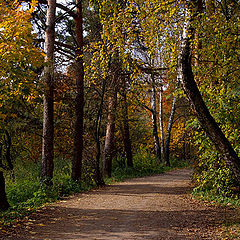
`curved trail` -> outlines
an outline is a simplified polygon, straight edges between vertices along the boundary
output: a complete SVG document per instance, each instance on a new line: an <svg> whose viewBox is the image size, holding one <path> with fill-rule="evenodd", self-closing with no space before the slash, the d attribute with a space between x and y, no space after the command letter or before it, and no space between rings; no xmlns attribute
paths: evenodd
<svg viewBox="0 0 240 240"><path fill-rule="evenodd" d="M128 240L135 239L139 240L148 239L171 239L175 240L192 239L217 239L217 232L223 221L227 218L231 211L224 208L215 207L196 200L191 199L187 193L190 189L190 180L191 170L182 169L155 176L134 179L106 187L98 190L94 190L76 195L67 200L55 203L33 214L23 222L23 226L14 236L3 239L17 239L27 240L31 239L46 240L77 240L81 239L90 240L96 239L97 240Z"/></svg>

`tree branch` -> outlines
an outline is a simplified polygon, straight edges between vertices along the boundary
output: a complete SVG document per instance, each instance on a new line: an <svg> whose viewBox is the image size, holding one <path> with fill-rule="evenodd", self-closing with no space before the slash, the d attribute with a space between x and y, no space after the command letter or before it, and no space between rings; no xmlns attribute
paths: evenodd
<svg viewBox="0 0 240 240"><path fill-rule="evenodd" d="M75 47L71 45L56 41L55 42L55 43L57 46L67 48L67 49L75 51ZM45 40L43 39L34 39L35 42L43 43Z"/></svg>

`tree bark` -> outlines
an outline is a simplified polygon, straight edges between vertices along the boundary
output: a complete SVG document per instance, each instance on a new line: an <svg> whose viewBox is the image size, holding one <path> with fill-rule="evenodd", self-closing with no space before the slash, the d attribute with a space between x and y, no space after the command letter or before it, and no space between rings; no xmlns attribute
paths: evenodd
<svg viewBox="0 0 240 240"><path fill-rule="evenodd" d="M106 135L104 152L103 167L103 173L109 177L111 177L112 169L112 160L114 156L114 152L115 130L115 120L117 100L117 93L115 87L112 87L108 103L108 113L107 120Z"/></svg>
<svg viewBox="0 0 240 240"><path fill-rule="evenodd" d="M4 211L6 210L10 207L8 202L7 199L5 189L5 183L4 176L2 171L0 171L0 211Z"/></svg>
<svg viewBox="0 0 240 240"><path fill-rule="evenodd" d="M73 157L72 164L72 179L76 181L81 181L82 162L83 142L83 119L84 109L83 111L84 105L84 77L83 54L83 27L82 4L82 0L76 0L77 10L77 16L74 18L75 22L76 33L77 49L75 53L76 57L75 68L76 88L75 109L76 118L75 119L74 145Z"/></svg>
<svg viewBox="0 0 240 240"><path fill-rule="evenodd" d="M164 138L163 123L163 88L161 85L160 90L160 96L159 111L159 120L160 134L161 150L161 158L165 157L164 156L164 147L165 149L164 142Z"/></svg>
<svg viewBox="0 0 240 240"><path fill-rule="evenodd" d="M179 58L179 74L182 85L188 99L191 104L196 116L198 119L201 126L205 131L207 135L211 140L222 157L226 164L231 170L239 186L240 186L240 160L237 154L224 134L210 113L203 99L195 81L192 69L191 46L191 42L193 37L193 33L194 29L189 28L191 18L190 20L186 21L183 31L183 36L181 46L181 50Z"/></svg>
<svg viewBox="0 0 240 240"><path fill-rule="evenodd" d="M45 36L45 61L46 65L44 69L44 85L43 116L43 132L42 155L42 168L41 173L42 181L49 185L53 182L51 180L53 176L54 162L53 164L54 154L53 148L54 132L54 121L53 117L54 107L54 94L53 96L54 88L54 53L55 31L55 24L56 4L56 0L48 0L47 13L47 18Z"/></svg>
<svg viewBox="0 0 240 240"><path fill-rule="evenodd" d="M95 173L95 182L97 186L104 186L105 184L102 173L100 168L100 164L101 150L100 141L98 137L96 144L97 148L96 160Z"/></svg>
<svg viewBox="0 0 240 240"><path fill-rule="evenodd" d="M170 145L171 135L172 125L173 127L174 118L176 107L176 102L177 96L175 95L173 99L172 104L169 120L167 130L166 137L165 148L165 152L164 156L166 165L169 166L170 166L170 161L169 156L170 158ZM176 91L178 87L180 82L180 80L178 77L177 84L175 89Z"/></svg>
<svg viewBox="0 0 240 240"><path fill-rule="evenodd" d="M126 93L126 88L124 85L123 94L123 103L122 107L123 119L123 137L124 149L126 154L127 160L127 166L129 167L133 167L133 162L132 151L130 135L129 130L128 110L127 96ZM125 82L124 83L125 85Z"/></svg>
<svg viewBox="0 0 240 240"><path fill-rule="evenodd" d="M100 141L100 132L101 126L102 114L104 99L105 92L106 86L106 80L104 77L102 84L102 88L100 105L98 111L96 121L95 136L97 152L96 156L95 169L94 179L97 186L104 186L105 184L102 173L100 167L101 148Z"/></svg>
<svg viewBox="0 0 240 240"><path fill-rule="evenodd" d="M151 76L152 80L152 119L153 133L155 149L156 153L156 157L159 163L160 161L161 163L161 149L159 141L157 126L157 118L156 101L156 92L154 76L153 75Z"/></svg>

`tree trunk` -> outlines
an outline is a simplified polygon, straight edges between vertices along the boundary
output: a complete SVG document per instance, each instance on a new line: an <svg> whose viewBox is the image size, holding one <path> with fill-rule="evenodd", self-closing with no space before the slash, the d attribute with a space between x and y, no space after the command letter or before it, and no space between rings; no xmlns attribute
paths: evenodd
<svg viewBox="0 0 240 240"><path fill-rule="evenodd" d="M54 53L55 31L55 22L56 4L56 0L48 0L47 13L47 18L45 36L45 61L46 65L44 69L44 85L43 116L43 132L42 155L42 168L41 173L42 181L51 186L52 181L54 165L53 161L54 157L53 147L54 133L54 124L53 120L54 104L54 98L53 94L54 90Z"/></svg>
<svg viewBox="0 0 240 240"><path fill-rule="evenodd" d="M169 166L170 166L170 158L169 160L170 152L170 148L171 132L173 124L174 118L176 107L176 102L177 96L175 95L173 99L172 104L169 120L167 129L166 138L165 148L165 152L164 156L166 165ZM175 90L176 91L179 85L180 80L178 77L177 84Z"/></svg>
<svg viewBox="0 0 240 240"><path fill-rule="evenodd" d="M5 183L4 176L2 171L0 171L0 211L4 211L6 210L10 207L8 202L7 199L5 189Z"/></svg>
<svg viewBox="0 0 240 240"><path fill-rule="evenodd" d="M196 116L198 119L201 126L205 131L207 135L211 140L222 157L226 164L232 171L239 186L240 186L240 159L228 140L225 136L220 128L210 113L207 107L204 102L200 92L194 79L191 62L191 46L190 42L192 41L193 31L194 29L189 28L191 18L186 23L183 30L183 36L181 46L181 50L179 58L179 74L181 82L188 99L192 106Z"/></svg>
<svg viewBox="0 0 240 240"><path fill-rule="evenodd" d="M161 158L165 157L164 156L164 138L163 123L163 88L161 85L160 90L160 97L159 112L159 120L160 132L161 148Z"/></svg>
<svg viewBox="0 0 240 240"><path fill-rule="evenodd" d="M76 88L75 109L76 118L75 121L74 144L73 158L72 163L72 179L76 181L80 181L81 179L82 162L83 142L83 119L84 97L84 77L83 54L83 24L82 9L82 5L81 0L76 0L77 10L77 15L75 19L76 37L77 45L77 49L75 53L76 57L75 68Z"/></svg>
<svg viewBox="0 0 240 240"><path fill-rule="evenodd" d="M131 142L129 130L128 110L127 98L126 93L126 89L124 85L123 94L123 103L122 107L123 117L123 135L124 149L126 154L127 160L127 166L129 167L133 167L133 163L132 152Z"/></svg>
<svg viewBox="0 0 240 240"><path fill-rule="evenodd" d="M100 164L101 150L100 141L98 137L96 144L97 148L96 162L95 171L95 182L97 186L104 186L105 184L102 173L101 174Z"/></svg>
<svg viewBox="0 0 240 240"><path fill-rule="evenodd" d="M108 111L107 122L106 133L105 146L104 150L103 169L103 173L107 175L109 177L111 177L112 169L112 160L114 156L114 152L115 130L115 119L117 100L117 93L115 87L112 87L109 99L108 106Z"/></svg>
<svg viewBox="0 0 240 240"><path fill-rule="evenodd" d="M6 158L9 169L12 171L14 167L12 161L11 153L12 141L11 137L8 131L6 130L5 131L6 138L5 139L6 147L6 151L5 158Z"/></svg>
<svg viewBox="0 0 240 240"><path fill-rule="evenodd" d="M105 184L100 167L101 148L100 141L100 134L102 115L103 105L105 92L106 86L106 79L104 78L102 83L102 87L101 100L99 108L97 115L96 121L95 136L97 152L96 156L95 169L94 179L97 186L104 186Z"/></svg>
<svg viewBox="0 0 240 240"><path fill-rule="evenodd" d="M155 148L156 153L156 157L159 163L160 161L161 163L161 149L159 141L157 126L157 118L156 101L156 92L154 76L150 76L152 77L152 117L153 133Z"/></svg>

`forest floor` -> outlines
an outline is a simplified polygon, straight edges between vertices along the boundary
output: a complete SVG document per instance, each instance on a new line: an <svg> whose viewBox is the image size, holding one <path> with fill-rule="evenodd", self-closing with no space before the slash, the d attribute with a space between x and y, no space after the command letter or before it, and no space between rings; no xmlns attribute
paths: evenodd
<svg viewBox="0 0 240 240"><path fill-rule="evenodd" d="M240 217L235 208L219 206L193 199L189 193L191 189L190 180L191 170L185 169L181 169L168 172L160 175L133 179L118 183L99 189L92 190L88 192L77 194L71 197L49 205L41 209L27 217L7 236L0 235L0 239L8 240L28 240L32 239L45 240L76 240L81 239L94 240L120 240L124 239L129 240L134 239L138 240L147 239L171 239L175 240L194 239L240 239L240 238L222 237L227 228L222 226L228 224Z"/></svg>

